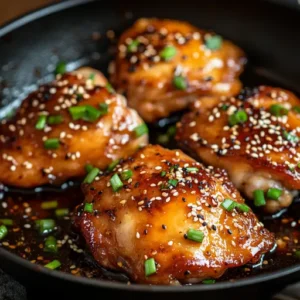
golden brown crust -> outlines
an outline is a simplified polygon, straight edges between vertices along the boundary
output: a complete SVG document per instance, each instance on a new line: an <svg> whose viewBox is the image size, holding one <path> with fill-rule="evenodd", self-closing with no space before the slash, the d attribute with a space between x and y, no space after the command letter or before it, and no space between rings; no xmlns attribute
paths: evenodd
<svg viewBox="0 0 300 300"><path fill-rule="evenodd" d="M250 170L267 174L274 179L279 181L285 187L289 189L300 189L300 146L299 142L300 132L300 113L295 111L295 107L300 107L300 100L292 93L283 89L263 86L253 90L250 94L236 97L220 98L214 97L195 102L193 111L186 114L178 125L176 138L181 145L191 153L201 158L207 163L219 167L224 167L229 171L233 168L233 164L243 165ZM231 127L228 120L237 110L244 110L247 114L248 121ZM287 115L276 116L270 112L275 105L279 105L287 109Z"/></svg>
<svg viewBox="0 0 300 300"><path fill-rule="evenodd" d="M0 182L4 184L23 187L33 187L49 183L58 184L68 179L85 176L84 166L88 163L104 170L113 160L132 154L141 144L147 143L147 135L137 138L133 129L143 122L135 112L127 108L125 99L121 96L111 92L106 88L99 85L107 82L103 75L95 70L85 68L76 72L64 75L52 83L41 87L25 99L15 117L9 121L3 121L0 127L0 141L1 145L0 152ZM95 122L89 122L82 120L73 120L69 111L70 107L81 105L90 105L98 109L100 103L107 103L108 112L99 117ZM46 125L41 131L35 128L40 115L55 116L60 116L64 119L61 124ZM59 139L59 149L49 150L45 149L44 141L51 138ZM94 72L94 79L87 79L87 75Z"/></svg>
<svg viewBox="0 0 300 300"><path fill-rule="evenodd" d="M118 53L116 58L114 71L111 76L111 80L118 91L126 93L130 106L137 110L144 120L151 122L169 115L173 112L182 110L198 96L207 95L236 95L240 90L241 84L238 78L243 69L246 59L242 50L227 40L223 40L219 49L211 50L206 47L206 40L215 35L197 28L185 22L170 20L148 19L140 19L121 36L118 46ZM186 89L180 90L173 85L173 78L178 75L182 75L187 81L188 85ZM169 60L162 58L160 54L164 47L172 45L176 50L176 54ZM132 45L132 41L139 41L138 47L133 51L128 50L128 46Z"/></svg>
<svg viewBox="0 0 300 300"><path fill-rule="evenodd" d="M218 278L229 268L240 266L249 262L255 262L273 247L274 237L263 226L252 212L244 213L236 210L229 212L220 206L224 199L229 198L233 199L238 203L245 203L240 195L229 181L224 171L207 169L183 153L179 150L172 151L156 146L148 146L138 152L131 158L122 162L113 172L105 175L90 185L84 185L85 203L93 203L93 213L85 212L79 213L76 222L86 240L93 255L99 264L107 268L127 273L133 281L142 283L163 284L175 284L179 282L196 282L208 278ZM110 180L115 173L120 177L124 170L133 170L132 178L123 181L124 186L117 192L113 192ZM147 258L155 258L158 273L145 277L144 263ZM201 244L187 239L185 235L190 228L202 231L205 235ZM190 167L198 169L190 172Z"/></svg>

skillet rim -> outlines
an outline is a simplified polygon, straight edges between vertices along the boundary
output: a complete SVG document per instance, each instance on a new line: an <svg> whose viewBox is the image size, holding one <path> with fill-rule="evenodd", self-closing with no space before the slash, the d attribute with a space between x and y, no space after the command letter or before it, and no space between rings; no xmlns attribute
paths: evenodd
<svg viewBox="0 0 300 300"><path fill-rule="evenodd" d="M233 282L228 281L220 282L209 285L199 284L179 286L157 285L134 284L128 285L124 283L110 281L92 278L78 277L65 272L47 269L41 265L37 265L10 252L4 248L0 246L0 257L17 264L33 272L39 272L47 276L53 277L62 280L66 280L73 283L101 288L130 291L149 292L151 293L156 292L168 293L169 292L195 292L215 290L222 290L260 284L288 276L298 272L300 273L300 264L291 267L287 267L273 272L257 275L243 279L239 279ZM0 26L0 38L1 38L27 24L42 18L66 9L98 1L96 0L68 0L68 1L51 4L22 15Z"/></svg>

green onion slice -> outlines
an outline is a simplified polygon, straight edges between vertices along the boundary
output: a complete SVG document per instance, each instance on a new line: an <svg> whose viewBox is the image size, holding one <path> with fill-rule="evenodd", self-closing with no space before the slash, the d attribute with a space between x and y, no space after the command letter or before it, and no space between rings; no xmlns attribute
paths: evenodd
<svg viewBox="0 0 300 300"><path fill-rule="evenodd" d="M281 105L277 104L274 104L270 106L270 113L275 116L281 116L286 115L288 114L288 110Z"/></svg>
<svg viewBox="0 0 300 300"><path fill-rule="evenodd" d="M112 162L111 163L108 167L107 169L109 172L114 170L115 167L119 164L120 160L115 160Z"/></svg>
<svg viewBox="0 0 300 300"><path fill-rule="evenodd" d="M140 43L138 40L132 40L131 42L127 47L127 51L131 53L132 52L136 52Z"/></svg>
<svg viewBox="0 0 300 300"><path fill-rule="evenodd" d="M168 182L168 184L174 187L176 187L178 183L178 180L176 179L170 179Z"/></svg>
<svg viewBox="0 0 300 300"><path fill-rule="evenodd" d="M282 189L274 188L269 188L267 192L267 199L276 200L278 200L280 196L281 196L283 192Z"/></svg>
<svg viewBox="0 0 300 300"><path fill-rule="evenodd" d="M228 211L232 211L236 206L236 202L230 199L225 199L221 204L221 205L224 209Z"/></svg>
<svg viewBox="0 0 300 300"><path fill-rule="evenodd" d="M156 266L154 258L150 258L145 261L145 276L147 277L151 275L156 273L157 269L156 271Z"/></svg>
<svg viewBox="0 0 300 300"><path fill-rule="evenodd" d="M43 202L42 201L41 208L46 210L50 209L54 209L57 208L58 204L59 203L55 200L53 201L47 201Z"/></svg>
<svg viewBox="0 0 300 300"><path fill-rule="evenodd" d="M78 120L83 118L86 110L86 107L84 106L74 106L69 108L69 113L70 113L73 120Z"/></svg>
<svg viewBox="0 0 300 300"><path fill-rule="evenodd" d="M116 192L121 188L123 187L123 184L119 176L117 175L119 174L115 174L111 177L110 181L113 191Z"/></svg>
<svg viewBox="0 0 300 300"><path fill-rule="evenodd" d="M91 184L97 176L98 175L100 170L97 168L92 168L85 178L83 182L84 183L86 183Z"/></svg>
<svg viewBox="0 0 300 300"><path fill-rule="evenodd" d="M36 220L35 222L37 229L39 229L40 234L45 234L50 232L53 231L56 225L55 221L52 219L39 219L41 220Z"/></svg>
<svg viewBox="0 0 300 300"><path fill-rule="evenodd" d="M144 123L140 125L135 128L134 131L136 135L137 138L142 136L148 133L148 128L146 124Z"/></svg>
<svg viewBox="0 0 300 300"><path fill-rule="evenodd" d="M187 239L200 243L203 241L204 237L204 233L202 231L193 229L189 229L187 232Z"/></svg>
<svg viewBox="0 0 300 300"><path fill-rule="evenodd" d="M229 124L230 126L234 126L238 124L242 124L246 122L248 120L248 116L245 110L239 110L229 116Z"/></svg>
<svg viewBox="0 0 300 300"><path fill-rule="evenodd" d="M88 173L94 168L92 164L86 164L85 167L85 171Z"/></svg>
<svg viewBox="0 0 300 300"><path fill-rule="evenodd" d="M205 279L207 280L203 280L202 283L205 284L215 284L216 282L216 280L212 279Z"/></svg>
<svg viewBox="0 0 300 300"><path fill-rule="evenodd" d="M4 239L8 233L8 230L6 226L5 225L1 225L0 228L0 240Z"/></svg>
<svg viewBox="0 0 300 300"><path fill-rule="evenodd" d="M108 104L106 103L100 103L99 106L99 108L101 115L104 115L108 113Z"/></svg>
<svg viewBox="0 0 300 300"><path fill-rule="evenodd" d="M186 170L187 172L194 173L199 171L199 169L195 167L187 167Z"/></svg>
<svg viewBox="0 0 300 300"><path fill-rule="evenodd" d="M65 73L66 73L66 63L64 62L59 62L56 66L55 71L55 75L61 74L59 75L61 75Z"/></svg>
<svg viewBox="0 0 300 300"><path fill-rule="evenodd" d="M112 94L116 92L115 91L113 87L110 83L107 83L106 86L107 91Z"/></svg>
<svg viewBox="0 0 300 300"><path fill-rule="evenodd" d="M40 115L38 118L37 122L35 126L36 129L39 130L43 130L45 128L47 119L47 116L43 115Z"/></svg>
<svg viewBox="0 0 300 300"><path fill-rule="evenodd" d="M162 59L167 61L172 59L176 54L177 53L177 49L173 46L169 45L167 46L160 52L160 56Z"/></svg>
<svg viewBox="0 0 300 300"><path fill-rule="evenodd" d="M56 217L60 218L63 217L67 216L69 213L69 209L67 208L59 208L55 210L55 213Z"/></svg>
<svg viewBox="0 0 300 300"><path fill-rule="evenodd" d="M122 172L121 175L121 179L123 180L127 180L131 178L133 174L132 170L126 170Z"/></svg>
<svg viewBox="0 0 300 300"><path fill-rule="evenodd" d="M59 148L60 144L60 142L58 138L51 138L44 141L44 145L45 149L50 150L54 150Z"/></svg>
<svg viewBox="0 0 300 300"><path fill-rule="evenodd" d="M217 35L213 35L205 38L205 44L206 48L210 49L211 50L217 50L221 48L223 40L221 36Z"/></svg>
<svg viewBox="0 0 300 300"><path fill-rule="evenodd" d="M287 140L293 143L295 143L299 142L299 140L298 136L293 134L286 131L283 131L283 137Z"/></svg>
<svg viewBox="0 0 300 300"><path fill-rule="evenodd" d="M299 114L300 114L300 106L294 106L293 109L293 111Z"/></svg>
<svg viewBox="0 0 300 300"><path fill-rule="evenodd" d="M47 122L50 125L54 125L61 124L63 121L63 117L60 115L51 115L53 116L49 116Z"/></svg>
<svg viewBox="0 0 300 300"><path fill-rule="evenodd" d="M186 90L187 86L187 83L186 78L180 75L173 77L173 85L179 90Z"/></svg>
<svg viewBox="0 0 300 300"><path fill-rule="evenodd" d="M60 261L56 260L53 260L53 261L45 265L46 268L53 270L59 268L61 265Z"/></svg>
<svg viewBox="0 0 300 300"><path fill-rule="evenodd" d="M58 249L57 246L57 241L55 237L51 236L50 236L46 238L45 243L44 251L47 252L56 253Z"/></svg>
<svg viewBox="0 0 300 300"><path fill-rule="evenodd" d="M256 205L257 207L266 205L266 199L265 201L264 191L259 189L253 192L254 203L255 207Z"/></svg>
<svg viewBox="0 0 300 300"><path fill-rule="evenodd" d="M0 219L0 224L7 226L12 226L13 224L13 220L11 219L3 218L5 219Z"/></svg>
<svg viewBox="0 0 300 300"><path fill-rule="evenodd" d="M93 203L85 203L84 206L84 211L89 213L93 213Z"/></svg>

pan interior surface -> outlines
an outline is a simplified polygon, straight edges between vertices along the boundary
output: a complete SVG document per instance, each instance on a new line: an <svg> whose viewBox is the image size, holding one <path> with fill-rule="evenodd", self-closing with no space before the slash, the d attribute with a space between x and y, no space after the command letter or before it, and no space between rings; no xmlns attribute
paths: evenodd
<svg viewBox="0 0 300 300"><path fill-rule="evenodd" d="M5 116L17 107L27 94L36 89L38 85L51 81L54 77L53 72L58 62L63 61L67 63L67 70L71 71L81 66L90 66L103 71L107 70L109 62L114 54L115 39L113 33L117 37L120 32L132 24L134 20L140 17L153 17L178 19L188 21L201 28L211 29L230 39L244 49L249 59L249 64L242 79L246 86L254 86L260 84L269 84L289 89L300 95L299 76L300 64L299 55L300 35L295 33L300 32L300 23L294 22L300 17L300 12L266 2L256 0L239 2L233 1L197 1L187 0L183 3L175 1L151 1L151 5L146 5L141 1L82 1L67 2L44 9L6 26L0 32L0 119ZM284 276L294 280L295 274L300 272L300 265L244 279L240 279L235 282L221 282L211 286L199 285L180 287L154 287L133 285L129 286L119 283L92 279L80 278L63 273L49 271L16 257L1 248L0 253L8 261L0 263L7 267L7 262L21 265L23 269L30 269L34 272L38 271L46 275L89 285L131 290L140 289L147 291L184 291L215 290L254 284L278 279ZM7 33L9 27L14 29Z"/></svg>

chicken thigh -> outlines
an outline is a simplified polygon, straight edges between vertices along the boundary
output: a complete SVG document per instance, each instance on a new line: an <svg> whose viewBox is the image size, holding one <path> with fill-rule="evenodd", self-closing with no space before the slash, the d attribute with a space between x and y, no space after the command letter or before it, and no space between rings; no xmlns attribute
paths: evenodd
<svg viewBox="0 0 300 300"><path fill-rule="evenodd" d="M107 82L103 75L97 71L89 68L84 68L72 73L58 76L56 80L52 83L41 87L25 99L14 118L8 121L2 121L0 128L0 180L1 184L30 188L46 184L59 184L71 178L81 177L85 175L85 165L90 164L104 170L112 161L131 154L141 146L147 143L147 133L143 122L134 110L128 108L124 97L115 93Z"/></svg>
<svg viewBox="0 0 300 300"><path fill-rule="evenodd" d="M238 189L247 197L254 200L254 205L264 207L265 211L272 213L290 205L294 197L300 188L300 100L291 92L278 88L261 86L255 89L246 89L237 97L212 97L195 102L193 111L186 114L178 125L176 138L181 146L194 156L199 158L209 165L224 168L228 171L230 178Z"/></svg>
<svg viewBox="0 0 300 300"><path fill-rule="evenodd" d="M172 113L186 108L189 103L194 100L196 96L209 95L234 95L240 92L241 84L237 76L242 72L246 59L242 50L230 42L213 33L201 30L185 22L171 20L149 19L140 19L128 30L122 35L119 41L116 59L111 68L111 81L118 91L127 95L129 106L137 110L143 119L149 123L168 116Z"/></svg>
<svg viewBox="0 0 300 300"><path fill-rule="evenodd" d="M274 237L258 220L228 179L224 171L207 168L178 150L168 150L158 146L147 146L139 151L132 157L119 164L111 173L107 173L88 184L84 184L85 202L78 210L75 222L80 229L95 259L101 266L128 274L132 281L141 283L162 284L195 283L208 278L218 278L229 268L257 262L263 254L269 251L274 246Z"/></svg>

